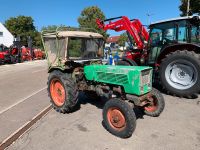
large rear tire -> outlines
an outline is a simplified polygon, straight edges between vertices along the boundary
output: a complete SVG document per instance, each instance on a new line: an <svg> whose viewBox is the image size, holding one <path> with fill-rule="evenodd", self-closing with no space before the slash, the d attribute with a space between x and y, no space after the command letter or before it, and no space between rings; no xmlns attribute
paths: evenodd
<svg viewBox="0 0 200 150"><path fill-rule="evenodd" d="M68 113L73 111L77 103L78 99L78 90L76 84L73 80L70 74L60 72L62 71L56 70L54 71L53 71L49 74L48 83L48 92L51 100L50 101L52 104L53 108L57 111L61 113Z"/></svg>
<svg viewBox="0 0 200 150"><path fill-rule="evenodd" d="M119 99L112 99L107 101L103 109L103 120L105 128L112 134L121 138L127 138L131 136L134 131L136 127L136 118L135 114L133 110L129 104Z"/></svg>
<svg viewBox="0 0 200 150"><path fill-rule="evenodd" d="M171 53L164 59L163 60L161 64L160 73L161 84L163 87L168 93L182 97L191 97L193 96L200 91L200 55L195 53L196 52L190 51L185 50L183 51L176 51Z"/></svg>

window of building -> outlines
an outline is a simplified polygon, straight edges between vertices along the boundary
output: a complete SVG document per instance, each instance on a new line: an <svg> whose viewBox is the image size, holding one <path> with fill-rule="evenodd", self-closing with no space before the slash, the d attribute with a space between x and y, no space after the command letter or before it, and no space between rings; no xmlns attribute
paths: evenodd
<svg viewBox="0 0 200 150"><path fill-rule="evenodd" d="M0 37L4 36L3 35L3 32L0 31Z"/></svg>

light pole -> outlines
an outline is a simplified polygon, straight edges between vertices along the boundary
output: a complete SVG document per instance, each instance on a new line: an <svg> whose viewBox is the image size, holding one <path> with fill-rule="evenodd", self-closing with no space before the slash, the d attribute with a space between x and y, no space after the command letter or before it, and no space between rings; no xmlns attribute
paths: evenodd
<svg viewBox="0 0 200 150"><path fill-rule="evenodd" d="M187 5L187 16L189 16L190 10L190 0L188 0Z"/></svg>
<svg viewBox="0 0 200 150"><path fill-rule="evenodd" d="M147 14L149 24L151 24L151 18L149 18L155 14L153 14L147 13L146 16Z"/></svg>

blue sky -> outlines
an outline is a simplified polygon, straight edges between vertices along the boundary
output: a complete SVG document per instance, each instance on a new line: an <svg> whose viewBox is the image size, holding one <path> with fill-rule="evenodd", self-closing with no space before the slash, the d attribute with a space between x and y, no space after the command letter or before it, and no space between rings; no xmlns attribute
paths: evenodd
<svg viewBox="0 0 200 150"><path fill-rule="evenodd" d="M152 22L155 21L171 18L178 17L180 14L178 7L180 4L180 0L72 0L30 0L0 0L1 9L0 18L0 22L4 23L8 18L13 17L20 15L31 16L34 20L34 24L39 31L42 26L53 25L59 25L61 24L69 26L78 26L77 19L81 12L85 7L92 6L98 6L104 13L107 18L120 16L124 15L130 18L137 18L141 20L144 25L149 24L147 13L153 15L150 17ZM110 33L115 34L114 31Z"/></svg>

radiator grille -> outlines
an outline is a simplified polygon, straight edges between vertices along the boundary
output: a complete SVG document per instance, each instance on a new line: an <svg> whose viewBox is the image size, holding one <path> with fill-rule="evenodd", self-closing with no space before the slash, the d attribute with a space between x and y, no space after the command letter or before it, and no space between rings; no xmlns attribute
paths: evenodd
<svg viewBox="0 0 200 150"><path fill-rule="evenodd" d="M101 72L97 72L97 77L100 82L100 80L102 81L106 81L112 83L124 84L128 84L128 78L126 74L119 74L109 73Z"/></svg>
<svg viewBox="0 0 200 150"><path fill-rule="evenodd" d="M151 82L151 70L149 69L147 70L143 70L141 73L141 85L143 86L147 84L150 84Z"/></svg>

